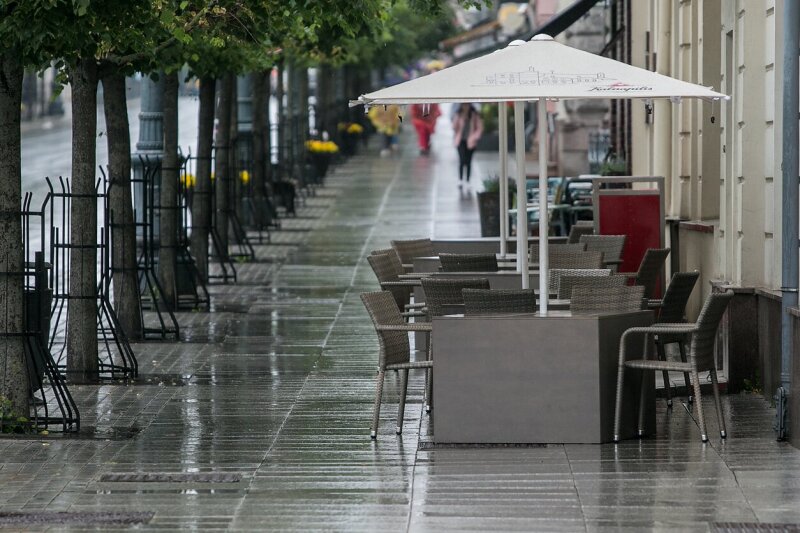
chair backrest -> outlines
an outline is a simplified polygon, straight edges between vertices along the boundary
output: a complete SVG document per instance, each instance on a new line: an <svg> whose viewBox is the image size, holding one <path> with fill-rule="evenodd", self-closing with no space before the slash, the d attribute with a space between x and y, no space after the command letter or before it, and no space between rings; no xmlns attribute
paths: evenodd
<svg viewBox="0 0 800 533"><path fill-rule="evenodd" d="M690 353L690 358L694 358L698 370L709 370L715 367L714 356L714 345L716 340L718 327L730 301L735 294L729 290L724 292L712 292L707 298L696 323L697 330L692 335Z"/></svg>
<svg viewBox="0 0 800 533"><path fill-rule="evenodd" d="M592 277L611 276L611 269L604 269L600 268L592 269L553 268L549 270L549 278L548 289L551 294L559 294L560 281L563 276L579 277Z"/></svg>
<svg viewBox="0 0 800 533"><path fill-rule="evenodd" d="M430 317L437 316L441 316L445 314L444 305L456 305L464 303L462 292L463 289L489 289L489 280L484 278L447 279L431 278L423 278L421 281L425 297L425 303Z"/></svg>
<svg viewBox="0 0 800 533"><path fill-rule="evenodd" d="M651 248L646 250L639 267L635 280L635 285L641 285L645 287L645 298L652 298L654 294L660 275L666 259L670 252L670 248L657 249Z"/></svg>
<svg viewBox="0 0 800 533"><path fill-rule="evenodd" d="M680 272L673 274L672 278L665 292L659 314L658 322L677 323L684 322L685 308L698 279L700 274L696 272Z"/></svg>
<svg viewBox="0 0 800 533"><path fill-rule="evenodd" d="M367 260L376 276L379 282L398 281L398 273L394 264L389 254L377 254L375 253L367 256Z"/></svg>
<svg viewBox="0 0 800 533"><path fill-rule="evenodd" d="M536 313L536 300L535 291L531 289L509 290L467 289L463 289L462 293L465 307L465 315L480 315L506 313Z"/></svg>
<svg viewBox="0 0 800 533"><path fill-rule="evenodd" d="M388 255L398 275L406 273L403 266L402 261L394 248L390 248L374 250L369 255Z"/></svg>
<svg viewBox="0 0 800 533"><path fill-rule="evenodd" d="M615 262L621 260L622 254L626 240L626 235L582 235L578 242L585 243L587 251L599 251L604 253L604 261L611 262Z"/></svg>
<svg viewBox="0 0 800 533"><path fill-rule="evenodd" d="M498 272L498 265L496 255L492 253L488 254L459 254L441 253L439 256L443 272Z"/></svg>
<svg viewBox="0 0 800 533"><path fill-rule="evenodd" d="M569 250L565 251L559 251L549 256L548 268L569 269L599 269L604 267L603 260L604 256L603 252L595 251L578 251Z"/></svg>
<svg viewBox="0 0 800 533"><path fill-rule="evenodd" d="M618 287L625 286L627 281L627 277L619 275L597 276L568 276L561 276L556 294L558 299L571 299L573 290L577 288L584 289Z"/></svg>
<svg viewBox="0 0 800 533"><path fill-rule="evenodd" d="M424 239L402 240L392 240L391 245L396 251L400 257L403 264L412 264L415 257L430 257L436 255L431 239Z"/></svg>
<svg viewBox="0 0 800 533"><path fill-rule="evenodd" d="M579 243L581 236L586 235L590 235L594 234L594 228L593 223L589 224L580 224L576 223L571 226L567 241L568 244Z"/></svg>
<svg viewBox="0 0 800 533"><path fill-rule="evenodd" d="M361 298L376 329L380 346L379 364L382 369L388 364L408 362L410 358L410 348L408 335L406 331L377 331L377 326L384 325L402 325L404 322L391 294L387 291L361 293Z"/></svg>
<svg viewBox="0 0 800 533"><path fill-rule="evenodd" d="M567 255L571 256L585 252L585 244L581 243L575 243L571 244L548 244L548 258L551 262L553 258ZM540 244L536 243L529 246L530 263L534 264L539 263L540 254L539 245Z"/></svg>
<svg viewBox="0 0 800 533"><path fill-rule="evenodd" d="M374 253L366 257L380 284L381 283L399 281L399 273L403 273L403 268L396 258L393 250L392 253ZM393 296L398 309L404 309L405 305L409 303L413 288L412 286L391 286L387 289Z"/></svg>
<svg viewBox="0 0 800 533"><path fill-rule="evenodd" d="M616 312L620 313L637 311L642 309L643 304L644 286L623 286L622 287L598 288L577 288L573 290L570 305L571 312L576 313Z"/></svg>

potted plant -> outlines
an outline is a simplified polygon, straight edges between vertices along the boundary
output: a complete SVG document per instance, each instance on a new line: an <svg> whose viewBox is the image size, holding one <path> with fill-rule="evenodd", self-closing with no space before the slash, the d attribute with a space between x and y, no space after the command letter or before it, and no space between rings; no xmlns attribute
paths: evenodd
<svg viewBox="0 0 800 533"><path fill-rule="evenodd" d="M495 176L483 180L484 190L478 194L478 203L482 237L500 236L500 232L499 177ZM516 189L513 181L509 180L508 192L510 201Z"/></svg>
<svg viewBox="0 0 800 533"><path fill-rule="evenodd" d="M339 151L338 147L333 141L312 140L306 141L306 147L313 165L317 183L321 182L328 170L332 156Z"/></svg>
<svg viewBox="0 0 800 533"><path fill-rule="evenodd" d="M360 124L353 122L345 122L339 123L338 128L342 142L342 153L347 156L355 155L358 144L358 140L362 135L365 129Z"/></svg>
<svg viewBox="0 0 800 533"><path fill-rule="evenodd" d="M628 175L626 159L612 156L605 159L601 165L598 173L602 176L626 176Z"/></svg>

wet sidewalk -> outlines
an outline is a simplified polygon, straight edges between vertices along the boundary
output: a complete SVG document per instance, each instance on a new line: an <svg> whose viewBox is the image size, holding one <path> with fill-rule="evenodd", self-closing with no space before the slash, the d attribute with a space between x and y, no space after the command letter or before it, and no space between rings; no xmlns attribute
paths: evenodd
<svg viewBox="0 0 800 533"><path fill-rule="evenodd" d="M758 396L725 397L730 438L701 445L694 420L679 402L670 414L659 401L657 438L600 446L557 445L499 448L451 448L431 445L429 419L422 412L422 373L412 374L403 436L394 433L398 379L387 379L378 441L369 440L378 341L359 298L360 292L376 290L377 284L364 258L373 249L386 247L391 238L478 236L476 192L496 163L489 155L476 160L471 186L457 187L455 151L444 136L437 137L432 157L418 157L412 137L403 136L399 153L380 159L376 147L336 168L325 186L273 235L273 244L256 246L259 262L238 265L239 284L212 287L214 313L179 314L184 342L135 344L142 375L153 377L153 384L74 387L87 430L81 438L0 439L0 525L6 512L63 511L62 520L107 530L115 513L136 512L142 529L185 529L373 531L510 530L575 531L673 529L707 531L713 522L800 522L800 451L773 440L771 408ZM51 526L18 521L12 529L44 529Z"/></svg>

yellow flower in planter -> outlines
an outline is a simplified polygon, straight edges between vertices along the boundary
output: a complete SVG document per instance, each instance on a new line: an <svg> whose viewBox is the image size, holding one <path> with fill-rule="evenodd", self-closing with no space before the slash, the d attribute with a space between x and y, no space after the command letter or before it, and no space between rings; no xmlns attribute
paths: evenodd
<svg viewBox="0 0 800 533"><path fill-rule="evenodd" d="M360 124L356 123L351 123L347 128L347 130L346 130L348 134L359 135L363 132L363 128Z"/></svg>
<svg viewBox="0 0 800 533"><path fill-rule="evenodd" d="M307 148L309 152L321 154L322 153L334 153L338 151L338 147L333 141L310 140L305 143Z"/></svg>
<svg viewBox="0 0 800 533"><path fill-rule="evenodd" d="M180 179L181 184L184 188L188 189L194 187L196 183L196 179L194 175L189 173L181 174Z"/></svg>
<svg viewBox="0 0 800 533"><path fill-rule="evenodd" d="M241 183L246 184L248 184L250 180L250 175L248 171L247 170L244 170L240 171L239 176Z"/></svg>

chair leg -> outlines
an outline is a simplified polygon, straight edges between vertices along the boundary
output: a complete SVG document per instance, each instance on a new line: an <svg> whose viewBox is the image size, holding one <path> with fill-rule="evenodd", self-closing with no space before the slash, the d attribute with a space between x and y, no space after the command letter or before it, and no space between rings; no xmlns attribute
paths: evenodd
<svg viewBox="0 0 800 533"><path fill-rule="evenodd" d="M668 408L671 408L673 405L671 394L671 384L669 376L669 372L666 370L662 370L662 377L666 396L667 404ZM664 346L660 341L657 341L656 344L658 359L662 361L666 361L666 357L665 353Z"/></svg>
<svg viewBox="0 0 800 533"><path fill-rule="evenodd" d="M613 439L615 443L620 441L621 411L621 405L623 397L623 384L625 367L623 363L618 366L618 374L616 394Z"/></svg>
<svg viewBox="0 0 800 533"><path fill-rule="evenodd" d="M382 369L378 372L376 384L376 393L373 411L373 418L370 435L372 439L376 439L380 413L381 404L384 382L385 370Z"/></svg>
<svg viewBox="0 0 800 533"><path fill-rule="evenodd" d="M708 439L705 422L702 404L699 375L695 367L691 373L691 377L693 385L695 398L695 403L697 419L701 435L701 439L704 443L708 441Z"/></svg>
<svg viewBox="0 0 800 533"><path fill-rule="evenodd" d="M638 415L637 432L639 437L643 437L645 435L644 424L644 417L646 398L646 384L645 386L646 371L641 369L640 374L641 374L640 383L640 395L639 402Z"/></svg>
<svg viewBox="0 0 800 533"><path fill-rule="evenodd" d="M431 412L433 403L432 393L433 373L432 368L428 368L426 372L425 393L424 391L425 401L424 403L425 407L425 412L429 414ZM426 360L432 360L432 339L430 334L428 337L426 355Z"/></svg>
<svg viewBox="0 0 800 533"><path fill-rule="evenodd" d="M408 378L409 370L404 368L401 372L400 397L397 420L396 432L399 436L402 432L405 406L407 393Z"/></svg>
<svg viewBox="0 0 800 533"><path fill-rule="evenodd" d="M721 407L721 402L717 374L715 368L710 371L711 377L716 409L721 438L725 439L727 436L725 423Z"/></svg>
<svg viewBox="0 0 800 533"><path fill-rule="evenodd" d="M690 405L693 401L692 390L692 386L690 378L688 372L684 372L684 376L685 384L687 392L687 401ZM683 363L687 362L687 359L684 340L678 343L681 360Z"/></svg>

